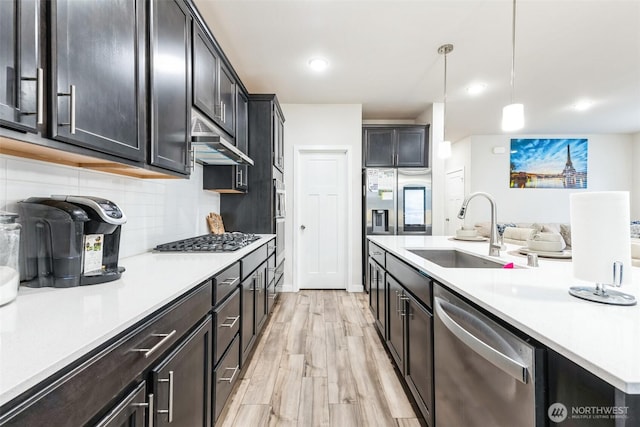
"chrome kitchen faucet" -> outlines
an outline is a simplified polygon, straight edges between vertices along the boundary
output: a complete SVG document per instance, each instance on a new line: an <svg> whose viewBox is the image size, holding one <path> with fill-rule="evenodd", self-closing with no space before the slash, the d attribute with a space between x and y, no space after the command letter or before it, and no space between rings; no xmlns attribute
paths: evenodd
<svg viewBox="0 0 640 427"><path fill-rule="evenodd" d="M471 199L477 196L483 196L490 202L491 208L491 222L490 231L489 252L489 256L500 256L501 245L498 240L497 223L497 209L495 201L492 196L484 192L477 192L471 194L465 198L458 214L458 218L463 219L465 218L467 207Z"/></svg>

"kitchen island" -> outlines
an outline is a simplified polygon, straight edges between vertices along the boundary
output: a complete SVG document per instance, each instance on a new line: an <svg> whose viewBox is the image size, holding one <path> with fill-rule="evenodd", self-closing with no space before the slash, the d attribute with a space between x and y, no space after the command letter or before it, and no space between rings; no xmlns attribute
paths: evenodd
<svg viewBox="0 0 640 427"><path fill-rule="evenodd" d="M258 252L265 257L272 252L274 235L260 235L261 238L242 248L232 252L198 253L193 252L173 253L160 253L152 252L121 259L119 264L126 268L121 279L103 284L66 288L21 288L15 301L0 308L0 420L5 414L7 408L32 397L35 390L42 389L41 385L64 377L70 369L78 369L79 364L90 364L93 353L110 348L123 339L125 333L162 313L177 300L186 300L182 307L200 308L202 304L189 306L189 295L203 295L205 312L211 310L212 303L211 288L214 292L221 285L238 286L240 266L246 259L253 258ZM235 267L234 280L227 283L216 283L216 277Z"/></svg>
<svg viewBox="0 0 640 427"><path fill-rule="evenodd" d="M539 258L539 267L527 267L527 258L517 252L518 246L508 245L499 258L488 256L488 242L467 242L441 236L368 236L369 240L416 268L493 315L595 375L626 394L640 394L640 305L628 306L614 306L590 302L573 297L568 292L569 287L577 285L594 285L573 278L571 260ZM505 263L514 262L515 269L470 269L444 268L409 251L418 248L438 249L455 248ZM640 268L633 267L631 285L623 285L622 291L640 298Z"/></svg>

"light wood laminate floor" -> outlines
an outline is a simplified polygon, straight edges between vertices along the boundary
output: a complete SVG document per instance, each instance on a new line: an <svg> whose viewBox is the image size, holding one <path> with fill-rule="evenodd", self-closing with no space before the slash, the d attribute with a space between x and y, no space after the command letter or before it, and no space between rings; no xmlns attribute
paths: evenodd
<svg viewBox="0 0 640 427"><path fill-rule="evenodd" d="M421 422L414 411L375 329L374 321L368 306L368 294L331 290L304 290L297 293L281 293L277 304L251 359L221 415L216 425L228 427L293 426L310 426L361 427L420 426Z"/></svg>

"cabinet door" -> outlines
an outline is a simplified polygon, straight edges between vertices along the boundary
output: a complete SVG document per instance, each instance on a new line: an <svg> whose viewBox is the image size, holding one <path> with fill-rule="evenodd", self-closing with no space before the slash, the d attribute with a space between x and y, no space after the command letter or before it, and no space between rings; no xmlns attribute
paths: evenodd
<svg viewBox="0 0 640 427"><path fill-rule="evenodd" d="M407 316L407 363L406 378L410 385L413 393L429 425L433 426L433 324L432 315L413 298L410 297L406 304Z"/></svg>
<svg viewBox="0 0 640 427"><path fill-rule="evenodd" d="M388 329L388 347L401 373L404 373L404 328L405 308L404 299L405 297L403 289L399 283L387 274L386 279L388 290L388 316L389 320Z"/></svg>
<svg viewBox="0 0 640 427"><path fill-rule="evenodd" d="M267 262L265 262L258 268L254 286L255 306L255 319L256 335L259 333L266 319L267 309L266 301L267 269Z"/></svg>
<svg viewBox="0 0 640 427"><path fill-rule="evenodd" d="M219 88L221 111L219 123L232 137L235 133L235 117L236 95L236 86L235 81L231 73L225 65L220 62L219 71Z"/></svg>
<svg viewBox="0 0 640 427"><path fill-rule="evenodd" d="M282 172L284 172L284 124L283 119L274 103L274 107L273 139L274 167L275 166Z"/></svg>
<svg viewBox="0 0 640 427"><path fill-rule="evenodd" d="M133 160L143 160L145 139L145 4L144 0L90 1L58 0L52 4L52 56L51 131L53 138Z"/></svg>
<svg viewBox="0 0 640 427"><path fill-rule="evenodd" d="M152 66L151 81L151 149L150 164L186 174L190 171L190 119L191 97L191 40L190 35L191 17L183 0L153 0L151 4L151 61Z"/></svg>
<svg viewBox="0 0 640 427"><path fill-rule="evenodd" d="M42 104L43 76L39 65L37 48L38 44L39 4L36 0L24 0L20 1L0 1L0 123L19 130L35 131L37 124L43 120Z"/></svg>
<svg viewBox="0 0 640 427"><path fill-rule="evenodd" d="M254 284L256 275L255 273L242 281L242 292L241 297L242 301L241 326L241 343L242 361L244 363L254 341L254 334L255 330L254 325Z"/></svg>
<svg viewBox="0 0 640 427"><path fill-rule="evenodd" d="M135 389L115 406L114 409L97 423L95 427L144 427L147 423L147 410L149 403L146 399L145 387L147 382L142 381Z"/></svg>
<svg viewBox="0 0 640 427"><path fill-rule="evenodd" d="M152 371L152 386L154 397L154 426L172 426L209 427L211 423L211 384L210 380L211 368L212 325L211 316L208 317L173 351Z"/></svg>
<svg viewBox="0 0 640 427"><path fill-rule="evenodd" d="M248 96L241 90L239 85L237 85L236 100L237 104L236 127L235 139L236 147L244 153L249 154L248 139Z"/></svg>
<svg viewBox="0 0 640 427"><path fill-rule="evenodd" d="M365 129L364 133L365 145L365 166L370 167L389 167L394 166L395 155L394 148L394 130L390 128L386 128L382 129Z"/></svg>
<svg viewBox="0 0 640 427"><path fill-rule="evenodd" d="M424 129L396 129L396 142L397 146L396 151L396 166L401 167L426 167L428 166L425 142L425 133Z"/></svg>
<svg viewBox="0 0 640 427"><path fill-rule="evenodd" d="M217 73L219 65L219 59L213 47L204 32L199 25L194 23L193 38L193 104L206 115L214 121L219 110L218 97Z"/></svg>

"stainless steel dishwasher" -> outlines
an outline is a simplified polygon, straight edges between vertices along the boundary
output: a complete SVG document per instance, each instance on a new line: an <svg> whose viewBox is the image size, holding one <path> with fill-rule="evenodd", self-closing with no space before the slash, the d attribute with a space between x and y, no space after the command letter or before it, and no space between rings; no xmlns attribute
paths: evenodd
<svg viewBox="0 0 640 427"><path fill-rule="evenodd" d="M434 341L435 423L436 427L486 427L541 426L545 425L543 374L543 349L535 347L521 339L436 283L434 290Z"/></svg>

